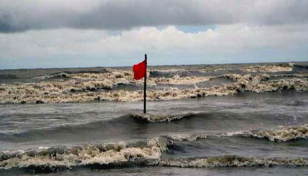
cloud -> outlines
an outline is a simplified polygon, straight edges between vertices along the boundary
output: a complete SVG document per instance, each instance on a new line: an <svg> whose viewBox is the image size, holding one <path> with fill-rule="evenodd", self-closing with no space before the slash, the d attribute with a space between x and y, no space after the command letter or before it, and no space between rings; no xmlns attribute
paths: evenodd
<svg viewBox="0 0 308 176"><path fill-rule="evenodd" d="M257 25L273 25L306 24L308 21L308 12L305 7L308 7L308 1L304 0L296 0L298 1L286 0L256 1L246 0L237 0L233 1L217 0L206 1L202 0L138 0L41 0L20 0L16 1L6 0L0 0L0 32L17 32L35 29L72 28L77 29L99 29L112 30L117 29L121 30L145 26L184 25L199 25L236 24L241 23Z"/></svg>
<svg viewBox="0 0 308 176"><path fill-rule="evenodd" d="M194 33L184 32L173 26L169 26L165 28L161 29L154 27L143 27L136 29L126 30L116 35L110 35L109 31L101 30L89 30L59 29L45 30L41 31L33 30L21 33L0 34L0 68L7 68L34 67L55 67L108 66L131 65L140 60L145 52L149 55L149 62L151 65L172 64L189 64L239 62L247 62L307 60L308 42L308 36L306 32L308 29L308 25L261 26L242 24L236 24L232 25L219 25L214 28Z"/></svg>

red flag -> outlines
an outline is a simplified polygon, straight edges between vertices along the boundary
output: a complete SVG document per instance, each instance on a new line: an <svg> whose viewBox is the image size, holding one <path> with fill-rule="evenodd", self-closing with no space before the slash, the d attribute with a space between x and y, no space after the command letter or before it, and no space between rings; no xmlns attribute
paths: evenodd
<svg viewBox="0 0 308 176"><path fill-rule="evenodd" d="M144 61L137 64L133 66L134 75L134 79L138 80L143 78L144 76L145 78L146 70L146 62L144 59Z"/></svg>

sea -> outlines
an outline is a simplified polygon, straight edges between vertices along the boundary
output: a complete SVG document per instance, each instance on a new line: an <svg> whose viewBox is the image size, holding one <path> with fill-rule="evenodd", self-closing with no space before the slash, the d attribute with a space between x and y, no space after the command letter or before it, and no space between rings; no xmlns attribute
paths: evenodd
<svg viewBox="0 0 308 176"><path fill-rule="evenodd" d="M196 65L149 66L147 74L147 114L143 113L144 104L143 99L144 80L133 80L132 67L116 67L25 69L0 70L0 176L23 176L40 175L57 176L138 175L155 176L192 175L221 176L230 175L235 176L260 175L265 176L298 175L308 175L308 62Z"/></svg>

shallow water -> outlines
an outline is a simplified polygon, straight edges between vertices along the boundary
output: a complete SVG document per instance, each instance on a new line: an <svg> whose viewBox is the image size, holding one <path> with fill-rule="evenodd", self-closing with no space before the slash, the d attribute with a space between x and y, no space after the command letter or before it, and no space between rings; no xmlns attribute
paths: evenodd
<svg viewBox="0 0 308 176"><path fill-rule="evenodd" d="M274 176L279 175L279 176L302 175L307 175L308 169L301 167L268 167L242 168L184 168L176 168L158 167L160 168L152 167L134 167L130 168L108 169L79 169L71 171L66 171L55 173L51 173L47 176L82 176L86 175L97 176L101 175L112 176L114 175L125 176L129 175L134 176L144 175L147 176L175 176L173 175L182 176L192 175L199 176L213 176L211 175L220 176L245 176L249 175L254 176ZM33 174L14 170L16 171L6 171L4 174L20 176L28 176ZM38 175L45 175L43 174L35 174Z"/></svg>

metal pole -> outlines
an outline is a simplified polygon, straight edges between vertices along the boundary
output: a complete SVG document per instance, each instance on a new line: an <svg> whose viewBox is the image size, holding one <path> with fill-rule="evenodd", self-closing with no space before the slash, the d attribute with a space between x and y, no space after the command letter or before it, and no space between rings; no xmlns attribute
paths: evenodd
<svg viewBox="0 0 308 176"><path fill-rule="evenodd" d="M147 56L145 53L145 61L146 65L145 70L144 85L144 114L146 114L146 87L147 73Z"/></svg>

